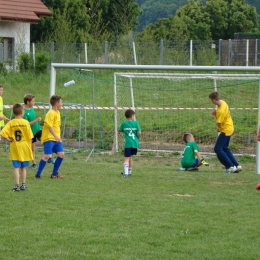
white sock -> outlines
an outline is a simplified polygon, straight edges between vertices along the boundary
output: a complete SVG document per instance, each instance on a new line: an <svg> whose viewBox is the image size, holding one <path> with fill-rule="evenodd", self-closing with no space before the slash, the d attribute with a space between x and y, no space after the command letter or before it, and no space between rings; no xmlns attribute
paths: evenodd
<svg viewBox="0 0 260 260"><path fill-rule="evenodd" d="M128 163L124 163L124 174L127 175L129 174L129 164Z"/></svg>
<svg viewBox="0 0 260 260"><path fill-rule="evenodd" d="M128 173L130 176L132 172L132 168L129 167L128 172Z"/></svg>

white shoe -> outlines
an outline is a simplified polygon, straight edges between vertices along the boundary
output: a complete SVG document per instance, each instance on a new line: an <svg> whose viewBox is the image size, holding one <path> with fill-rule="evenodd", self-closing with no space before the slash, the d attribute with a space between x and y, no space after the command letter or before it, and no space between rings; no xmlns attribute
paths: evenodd
<svg viewBox="0 0 260 260"><path fill-rule="evenodd" d="M234 167L231 167L225 170L224 173L233 173L238 172L236 166L232 166Z"/></svg>
<svg viewBox="0 0 260 260"><path fill-rule="evenodd" d="M242 171L242 167L243 166L239 165L236 167L237 171L235 172L239 172Z"/></svg>

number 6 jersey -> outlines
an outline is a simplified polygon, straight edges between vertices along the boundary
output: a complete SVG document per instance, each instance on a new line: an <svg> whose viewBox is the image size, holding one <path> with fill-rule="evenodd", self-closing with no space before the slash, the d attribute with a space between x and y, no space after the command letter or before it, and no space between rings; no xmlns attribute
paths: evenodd
<svg viewBox="0 0 260 260"><path fill-rule="evenodd" d="M2 130L0 134L2 137L7 138L12 138L13 140L10 144L10 159L13 160L17 160L21 162L28 161L32 160L33 158L31 147L31 141L33 137L33 133L32 133L30 125L28 121L24 119L17 119L15 118L8 122Z"/></svg>

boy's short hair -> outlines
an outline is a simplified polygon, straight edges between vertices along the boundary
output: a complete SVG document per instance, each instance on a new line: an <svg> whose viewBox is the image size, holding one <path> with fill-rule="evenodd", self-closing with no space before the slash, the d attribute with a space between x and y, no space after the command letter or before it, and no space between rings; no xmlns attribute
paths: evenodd
<svg viewBox="0 0 260 260"><path fill-rule="evenodd" d="M220 100L220 96L218 92L216 91L214 91L209 94L209 98L212 100L218 100L216 101Z"/></svg>
<svg viewBox="0 0 260 260"><path fill-rule="evenodd" d="M35 96L30 94L26 94L24 97L24 103L26 106L27 102L30 102L34 97L35 99Z"/></svg>
<svg viewBox="0 0 260 260"><path fill-rule="evenodd" d="M129 109L125 111L125 116L127 119L133 117L131 116L135 115L135 112L131 109Z"/></svg>
<svg viewBox="0 0 260 260"><path fill-rule="evenodd" d="M59 102L61 98L61 96L56 95L52 95L50 99L50 103L53 107L57 102Z"/></svg>
<svg viewBox="0 0 260 260"><path fill-rule="evenodd" d="M0 88L3 88L3 85L0 84Z"/></svg>
<svg viewBox="0 0 260 260"><path fill-rule="evenodd" d="M191 133L184 133L182 137L183 141L186 143L188 142L191 135Z"/></svg>
<svg viewBox="0 0 260 260"><path fill-rule="evenodd" d="M23 106L20 104L14 104L13 107L13 112L15 116L21 115L23 110Z"/></svg>

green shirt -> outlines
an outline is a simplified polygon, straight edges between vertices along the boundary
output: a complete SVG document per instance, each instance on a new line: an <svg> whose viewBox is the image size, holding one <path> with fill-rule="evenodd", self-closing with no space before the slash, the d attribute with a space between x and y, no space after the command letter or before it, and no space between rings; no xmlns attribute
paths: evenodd
<svg viewBox="0 0 260 260"><path fill-rule="evenodd" d="M23 118L30 122L35 120L36 118L36 114L33 108L31 107L30 109L24 108L24 116ZM41 129L42 131L40 124L37 122L31 125L31 129L33 133L33 135L37 135L35 134L40 131Z"/></svg>
<svg viewBox="0 0 260 260"><path fill-rule="evenodd" d="M119 130L120 132L124 132L125 136L125 143L124 148L139 148L139 143L138 132L142 131L141 130L141 129L138 122L133 120L126 120L120 125Z"/></svg>
<svg viewBox="0 0 260 260"><path fill-rule="evenodd" d="M184 151L182 155L181 162L182 167L187 168L191 167L195 162L196 158L197 158L195 152L199 151L198 145L194 142L188 142L184 148Z"/></svg>

